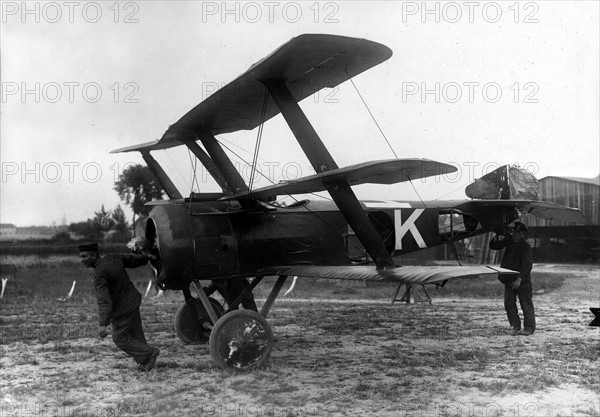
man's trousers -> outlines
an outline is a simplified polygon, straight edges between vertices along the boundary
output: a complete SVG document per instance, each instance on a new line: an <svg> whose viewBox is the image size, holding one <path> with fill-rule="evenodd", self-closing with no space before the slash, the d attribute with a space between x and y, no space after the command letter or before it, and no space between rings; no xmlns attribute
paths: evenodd
<svg viewBox="0 0 600 417"><path fill-rule="evenodd" d="M133 357L135 361L139 364L145 363L154 349L147 344L144 334L142 326L141 316L138 307L135 310L129 313L112 318L112 335L115 345L129 355Z"/></svg>
<svg viewBox="0 0 600 417"><path fill-rule="evenodd" d="M532 298L532 289L531 278L522 280L521 284L518 290L513 290L510 284L505 285L504 304L510 326L520 329L521 327L521 322L516 302L517 296L523 312L524 320L523 325L524 329L534 331L536 327L535 317L535 313Z"/></svg>

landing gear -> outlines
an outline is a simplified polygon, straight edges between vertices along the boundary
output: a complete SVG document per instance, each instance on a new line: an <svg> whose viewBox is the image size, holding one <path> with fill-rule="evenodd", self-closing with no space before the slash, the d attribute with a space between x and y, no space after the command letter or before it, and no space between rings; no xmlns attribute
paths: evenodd
<svg viewBox="0 0 600 417"><path fill-rule="evenodd" d="M180 306L175 316L175 327L177 335L184 344L198 344L209 342L210 329L206 329L203 324L210 321L210 317L199 299L193 298L190 302L187 301ZM210 302L218 317L223 316L224 310L221 304L215 299L209 298Z"/></svg>
<svg viewBox="0 0 600 417"><path fill-rule="evenodd" d="M242 372L247 372L262 366L267 360L272 350L274 341L272 329L266 318L274 302L285 282L287 276L280 276L259 313L252 310L233 310L241 301L243 294L234 301L227 312L223 313L220 304L207 296L198 281L193 281L192 285L198 294L198 299L192 298L189 288L183 291L187 303L179 309L176 319L176 328L179 337L186 343L185 339L192 340L204 340L210 329L209 347L212 358L221 369ZM247 288L250 292L263 277L259 276ZM184 316L189 317L189 321L182 320ZM187 311L188 315L184 315L182 311ZM189 314L195 311L196 315Z"/></svg>
<svg viewBox="0 0 600 417"><path fill-rule="evenodd" d="M266 362L272 350L274 340L271 327L262 315L251 310L238 310L227 314L217 321L210 334L209 346L211 355L218 366L223 369L241 372L249 371L259 367Z"/></svg>

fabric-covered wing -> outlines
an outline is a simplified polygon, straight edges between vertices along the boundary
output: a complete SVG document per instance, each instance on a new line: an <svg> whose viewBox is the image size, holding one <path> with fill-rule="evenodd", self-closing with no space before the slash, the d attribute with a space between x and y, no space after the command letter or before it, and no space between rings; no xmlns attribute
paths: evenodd
<svg viewBox="0 0 600 417"><path fill-rule="evenodd" d="M183 143L178 140L156 140L152 141L139 144L126 147L120 148L110 151L110 153L119 153L139 151L150 151L166 149L183 145Z"/></svg>
<svg viewBox="0 0 600 417"><path fill-rule="evenodd" d="M266 90L261 80L285 80L297 103L326 87L332 88L384 61L391 57L392 51L385 46L368 40L334 35L312 34L304 34L292 39L265 58L253 65L243 74L213 94L186 114L171 127L175 129L207 130L215 135L242 130L252 130L261 123L261 113ZM269 100L265 117L265 122L280 112L273 100Z"/></svg>
<svg viewBox="0 0 600 417"><path fill-rule="evenodd" d="M252 66L243 74L214 93L191 110L169 128L159 140L119 149L111 152L152 151L183 145L186 141L196 141L195 130L207 131L214 135L253 129L262 122L261 115L266 89L261 80L285 80L294 98L298 102L324 88L332 88L392 57L392 51L384 45L363 39L333 35L315 34L303 34L292 39ZM264 122L279 114L279 109L272 100L268 100Z"/></svg>
<svg viewBox="0 0 600 417"><path fill-rule="evenodd" d="M486 266L471 266L467 267L457 266L403 266L382 270L376 270L374 266L315 266L301 265L299 266L279 266L262 269L259 273L265 275L279 275L334 279L349 280L360 280L384 282L392 282L412 284L425 284L436 283L455 278L466 277L474 277L487 274L509 273L518 274L518 272L498 267Z"/></svg>
<svg viewBox="0 0 600 417"><path fill-rule="evenodd" d="M454 206L458 209L466 213L476 213L481 209L491 209L499 207L514 207L521 214L530 214L548 220L554 220L572 223L586 224L590 223L579 209L568 207L553 203L544 201L526 200L473 200Z"/></svg>
<svg viewBox="0 0 600 417"><path fill-rule="evenodd" d="M333 182L346 181L351 185L356 185L368 183L381 184L390 184L437 175L441 175L456 171L454 166L425 159L397 159L393 160L372 161L341 168L287 182L261 188L248 192L234 194L224 198L224 200L243 198L258 198L276 195L287 195L317 192L326 190L325 182Z"/></svg>

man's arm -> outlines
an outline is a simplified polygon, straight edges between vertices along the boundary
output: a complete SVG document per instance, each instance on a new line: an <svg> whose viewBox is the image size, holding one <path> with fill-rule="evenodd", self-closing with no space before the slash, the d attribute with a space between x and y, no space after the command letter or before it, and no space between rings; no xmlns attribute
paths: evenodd
<svg viewBox="0 0 600 417"><path fill-rule="evenodd" d="M96 293L98 308L99 326L104 327L109 325L113 307L112 299L109 288L107 274L103 271L97 271L94 280L94 284Z"/></svg>
<svg viewBox="0 0 600 417"><path fill-rule="evenodd" d="M497 234L490 240L489 244L489 248L495 250L500 250L506 248L508 243L508 239L506 236Z"/></svg>
<svg viewBox="0 0 600 417"><path fill-rule="evenodd" d="M524 247L523 252L521 259L521 263L519 273L520 271L519 277L524 278L530 275L532 268L532 247L526 243L522 246Z"/></svg>
<svg viewBox="0 0 600 417"><path fill-rule="evenodd" d="M522 244L522 252L520 262L519 271L519 275L517 279L513 282L511 286L513 290L517 290L520 286L523 279L529 276L532 269L532 250L529 244L525 243L526 244Z"/></svg>
<svg viewBox="0 0 600 417"><path fill-rule="evenodd" d="M145 256L136 254L132 254L130 255L121 255L120 257L123 262L124 267L127 268L136 268L147 264L148 260Z"/></svg>

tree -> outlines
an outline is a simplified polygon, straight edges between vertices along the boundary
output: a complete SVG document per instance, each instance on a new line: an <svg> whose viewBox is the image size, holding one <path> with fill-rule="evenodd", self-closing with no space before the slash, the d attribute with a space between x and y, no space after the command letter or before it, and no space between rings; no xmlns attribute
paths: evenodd
<svg viewBox="0 0 600 417"><path fill-rule="evenodd" d="M100 211L95 213L94 219L92 220L94 225L98 230L102 232L106 232L110 230L115 226L115 222L110 212L106 211L103 204Z"/></svg>
<svg viewBox="0 0 600 417"><path fill-rule="evenodd" d="M81 236L86 240L97 241L126 242L131 238L131 232L127 223L124 212L119 204L113 211L107 211L103 204L100 210L94 213L94 217L83 222L73 223L68 226L68 231ZM64 237L56 235L61 238Z"/></svg>
<svg viewBox="0 0 600 417"><path fill-rule="evenodd" d="M101 230L94 223L91 219L87 219L89 220L83 222L73 223L68 226L69 231L81 236L87 240L94 241L103 240L103 234Z"/></svg>
<svg viewBox="0 0 600 417"><path fill-rule="evenodd" d="M113 210L111 214L111 218L113 222L113 226L110 232L106 238L107 241L114 242L128 242L132 235L131 231L129 230L129 226L125 218L125 214L120 205L116 205L118 206Z"/></svg>
<svg viewBox="0 0 600 417"><path fill-rule="evenodd" d="M125 218L125 214L122 208L118 204L117 207L112 211L111 216L114 225L113 229L118 232L126 232L129 226Z"/></svg>
<svg viewBox="0 0 600 417"><path fill-rule="evenodd" d="M144 206L148 202L158 199L162 199L164 195L164 191L147 166L138 164L131 165L124 169L114 187L121 199L127 203L132 208L133 214L133 218L132 222L135 223L136 216L146 217L149 213L149 208Z"/></svg>
<svg viewBox="0 0 600 417"><path fill-rule="evenodd" d="M70 243L72 240L69 233L66 231L62 231L55 234L52 239L54 242L61 243Z"/></svg>

